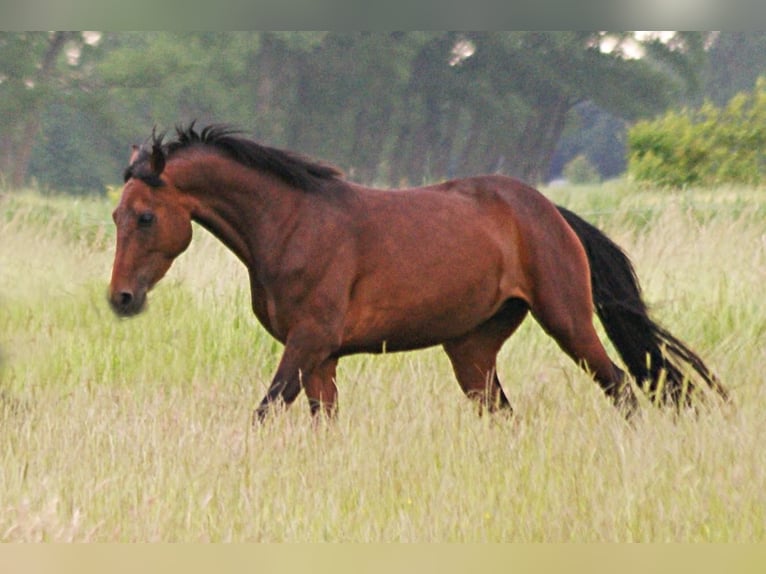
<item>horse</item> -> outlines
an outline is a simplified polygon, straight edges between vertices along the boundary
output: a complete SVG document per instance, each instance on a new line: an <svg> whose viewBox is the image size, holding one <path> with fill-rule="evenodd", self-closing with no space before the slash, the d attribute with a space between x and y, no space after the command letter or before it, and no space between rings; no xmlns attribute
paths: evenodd
<svg viewBox="0 0 766 574"><path fill-rule="evenodd" d="M176 127L176 138L169 142L155 130L141 147L133 146L122 195L112 217L116 226L116 251L107 297L116 315L127 318L143 311L149 292L192 241L192 221L207 229L237 256L248 269L253 312L266 331L285 347L265 397L253 412L253 425L263 420L275 406L287 407L305 390L312 416L322 412L332 418L337 412L336 367L340 359L351 354L407 351L442 345L462 391L484 411L513 410L497 376L496 357L501 347L530 313L567 355L588 372L618 409L628 416L637 408L635 385L663 404L687 404L693 391L707 388L726 398L724 386L693 350L650 318L633 265L626 254L600 230L521 181L502 175L477 176L409 189L377 189L350 182L337 167L292 152L259 144L226 125L210 125L198 131L193 124ZM634 382L610 359L593 325L594 309Z"/></svg>

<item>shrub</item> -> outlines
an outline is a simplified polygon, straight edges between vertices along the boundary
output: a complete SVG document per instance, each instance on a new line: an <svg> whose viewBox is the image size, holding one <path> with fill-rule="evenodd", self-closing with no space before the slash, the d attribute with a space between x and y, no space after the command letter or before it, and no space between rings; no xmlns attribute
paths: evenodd
<svg viewBox="0 0 766 574"><path fill-rule="evenodd" d="M692 185L713 185L731 183L752 185L761 183L765 175L766 163L763 150L766 139L766 78L760 78L752 92L735 95L722 110L707 102L697 110L672 111L655 120L638 122L628 132L628 174L634 180L660 186L685 187Z"/></svg>
<svg viewBox="0 0 766 574"><path fill-rule="evenodd" d="M563 175L570 183L577 184L587 184L598 183L600 180L600 175L598 171L588 159L585 155L581 154L575 157L566 164L563 169Z"/></svg>

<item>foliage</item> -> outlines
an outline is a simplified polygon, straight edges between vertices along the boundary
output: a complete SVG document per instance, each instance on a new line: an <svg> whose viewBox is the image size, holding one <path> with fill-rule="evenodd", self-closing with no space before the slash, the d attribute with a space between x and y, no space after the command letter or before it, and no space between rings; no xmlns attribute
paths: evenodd
<svg viewBox="0 0 766 574"><path fill-rule="evenodd" d="M563 175L566 180L573 184L589 184L596 183L601 180L599 173L586 156L581 154L576 156L565 165L563 171Z"/></svg>
<svg viewBox="0 0 766 574"><path fill-rule="evenodd" d="M626 143L627 121L619 118L590 102L584 102L574 107L567 119L567 125L557 145L556 151L551 162L551 170L550 174L552 178L563 176L563 166L578 155L584 155L597 170L601 179L612 179L624 174L627 164Z"/></svg>
<svg viewBox="0 0 766 574"><path fill-rule="evenodd" d="M695 185L714 185L723 183L760 184L766 172L766 158L763 151L766 144L766 77L758 80L753 92L736 94L722 110L707 102L697 110L672 111L655 120L638 122L629 132L629 175L637 181L659 186L684 187Z"/></svg>
<svg viewBox="0 0 766 574"><path fill-rule="evenodd" d="M215 32L111 32L88 36L83 33L3 34L0 38L0 170L17 187L31 178L57 189L99 190L118 181L129 145L143 141L155 125L164 130L192 120L235 124L268 144L289 148L339 164L353 179L399 184L488 172L502 172L538 183L547 177L554 150L574 107L588 100L620 118L637 118L662 111L692 84L698 55L697 36L679 33L676 45L646 42L644 58L630 59L624 50L601 50L602 43L612 38L637 43L631 32L268 32Z"/></svg>
<svg viewBox="0 0 766 574"><path fill-rule="evenodd" d="M703 95L717 106L722 108L737 93L751 91L760 76L766 75L766 32L757 30L745 31L721 31L715 33L715 39L708 52L708 60L703 73L704 89L699 96ZM701 98L693 100L697 103L701 103Z"/></svg>

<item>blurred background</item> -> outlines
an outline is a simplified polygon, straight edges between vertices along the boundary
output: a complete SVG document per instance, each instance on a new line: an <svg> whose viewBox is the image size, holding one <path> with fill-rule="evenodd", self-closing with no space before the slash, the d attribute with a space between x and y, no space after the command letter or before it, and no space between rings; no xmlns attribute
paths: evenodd
<svg viewBox="0 0 766 574"><path fill-rule="evenodd" d="M233 124L265 144L294 150L339 165L353 180L386 186L415 185L430 181L482 173L505 173L539 185L565 180L591 182L620 177L627 173L632 154L652 168L671 141L658 141L657 130L631 145L630 132L639 122L708 110L705 119L718 125L722 119L710 111L722 109L738 94L753 90L766 67L766 33L762 32L342 32L86 32L0 32L0 184L6 189L33 188L79 194L104 194L109 187L119 185L131 144L144 142L154 126L163 131L188 122ZM691 155L686 141L683 170L708 148ZM678 139L680 127L665 125L665 140ZM760 131L746 140L751 152L761 141ZM752 113L740 130L754 128ZM709 131L689 138L713 138ZM744 141L742 132L727 137Z"/></svg>

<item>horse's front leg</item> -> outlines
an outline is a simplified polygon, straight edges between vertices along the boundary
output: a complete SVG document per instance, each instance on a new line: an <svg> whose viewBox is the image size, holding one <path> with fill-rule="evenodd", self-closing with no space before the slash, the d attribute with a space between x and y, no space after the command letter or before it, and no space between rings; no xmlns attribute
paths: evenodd
<svg viewBox="0 0 766 574"><path fill-rule="evenodd" d="M253 424L262 422L275 404L283 403L286 407L293 403L302 388L306 387L313 414L318 408L314 406L323 402L334 403L334 396L323 397L320 387L328 372L334 375L336 359L330 357L336 346L331 343L326 329L305 326L292 332L287 339L284 351L277 370L266 394L254 412ZM324 392L334 391L334 382L331 389L327 388Z"/></svg>

